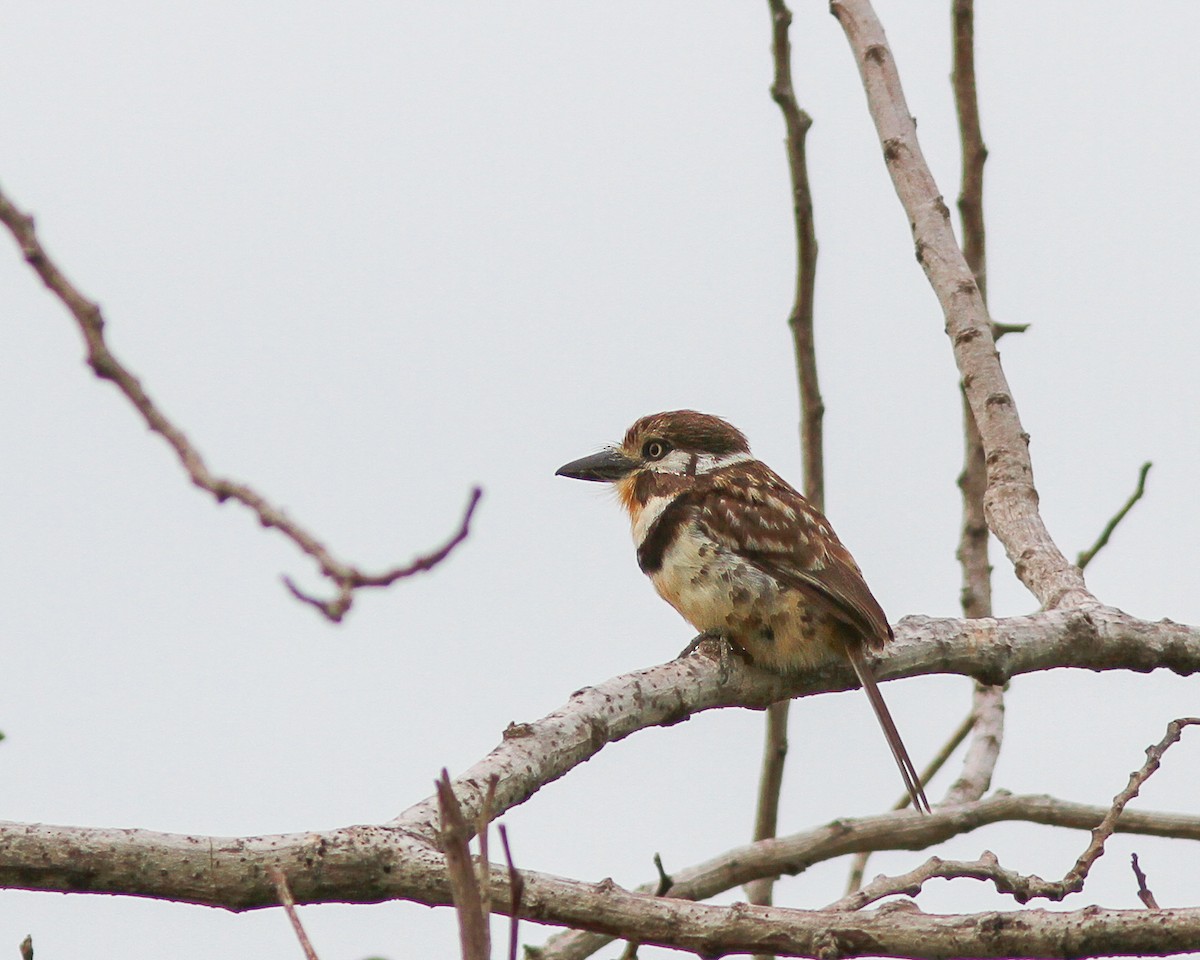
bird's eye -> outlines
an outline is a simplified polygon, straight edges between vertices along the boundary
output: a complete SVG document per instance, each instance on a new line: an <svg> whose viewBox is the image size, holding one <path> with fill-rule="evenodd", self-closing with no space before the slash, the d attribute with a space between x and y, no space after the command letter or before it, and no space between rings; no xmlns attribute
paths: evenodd
<svg viewBox="0 0 1200 960"><path fill-rule="evenodd" d="M670 447L666 442L659 440L653 439L648 441L643 445L642 452L643 456L649 460L656 461L662 459L669 451Z"/></svg>

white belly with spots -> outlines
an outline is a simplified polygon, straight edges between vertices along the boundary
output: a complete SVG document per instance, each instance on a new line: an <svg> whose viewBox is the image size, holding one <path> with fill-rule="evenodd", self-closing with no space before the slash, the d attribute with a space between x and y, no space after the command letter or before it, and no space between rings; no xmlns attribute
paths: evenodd
<svg viewBox="0 0 1200 960"><path fill-rule="evenodd" d="M657 591L700 631L726 631L740 629L747 622L773 610L778 604L781 590L776 581L752 565L701 536L693 526L678 535L664 553L662 567L650 577Z"/></svg>

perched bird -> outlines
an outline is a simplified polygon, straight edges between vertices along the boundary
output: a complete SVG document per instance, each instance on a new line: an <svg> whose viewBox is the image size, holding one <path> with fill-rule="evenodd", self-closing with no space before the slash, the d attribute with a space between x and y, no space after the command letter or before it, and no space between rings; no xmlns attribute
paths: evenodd
<svg viewBox="0 0 1200 960"><path fill-rule="evenodd" d="M746 438L738 429L718 417L681 409L642 417L629 428L621 444L564 465L556 474L570 478L611 483L630 518L640 569L649 577L658 593L701 633L726 638L757 665L781 673L798 673L840 656L852 664L882 728L916 809L929 812L929 802L866 659L866 650L877 650L893 639L892 629L848 550L840 542L826 518L782 478L751 454Z"/></svg>

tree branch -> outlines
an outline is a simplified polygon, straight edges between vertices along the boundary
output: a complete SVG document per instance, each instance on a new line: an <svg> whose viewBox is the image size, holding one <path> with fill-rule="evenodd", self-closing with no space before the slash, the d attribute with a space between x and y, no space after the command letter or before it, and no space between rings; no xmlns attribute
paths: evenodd
<svg viewBox="0 0 1200 960"><path fill-rule="evenodd" d="M820 393L816 361L814 327L815 278L818 251L806 159L806 137L813 120L797 103L792 76L789 31L793 16L783 0L768 0L772 23L772 49L774 68L771 96L780 109L786 128L786 149L792 193L797 249L796 290L788 322L792 332L801 406L800 434L805 497L820 510L824 510L823 423L824 404ZM776 836L779 801L788 746L787 731L791 701L784 700L768 707L764 749L752 838L759 840ZM751 903L769 905L772 901L772 878L763 878L747 887L747 898Z"/></svg>
<svg viewBox="0 0 1200 960"><path fill-rule="evenodd" d="M869 817L838 820L830 824L770 841L731 849L705 862L675 872L670 897L702 901L745 883L747 877L762 875L798 875L817 864L848 854L887 850L920 850L998 822L1025 822L1061 828L1091 830L1103 821L1110 808L1060 800L1046 795L1013 795L1000 791L989 798L953 808L938 806L931 815L916 819L907 813L893 812ZM1200 816L1125 810L1117 820L1117 832L1200 841ZM551 938L539 951L539 960L582 960L603 947L612 938L584 931L566 931ZM640 893L657 893L654 882L646 882L635 889Z"/></svg>
<svg viewBox="0 0 1200 960"><path fill-rule="evenodd" d="M1112 534L1131 509L1144 496L1146 478L1152 466L1152 462L1146 462L1141 466L1135 490L1125 503L1105 526L1097 540L1089 549L1083 551L1079 554L1076 562L1080 570L1084 570L1098 552L1106 546Z"/></svg>
<svg viewBox="0 0 1200 960"><path fill-rule="evenodd" d="M962 381L985 447L988 478L986 505L989 526L1003 544L1017 575L1046 608L1095 604L1078 569L1065 558L1050 536L1039 513L1026 435L998 358L983 295L955 239L948 210L922 154L890 48L877 18L868 0L833 0L830 6L850 42L861 76L890 176L909 219L918 258L940 302Z"/></svg>
<svg viewBox="0 0 1200 960"><path fill-rule="evenodd" d="M1200 724L1200 718L1183 718L1170 722L1163 740L1147 749L1147 760L1141 769L1132 774L1126 787L1117 794L1101 820L1092 830L1092 837L1084 851L1060 881L1047 881L1035 875L1024 875L1002 866L994 854L987 850L977 861L947 861L935 856L908 873L894 877L879 877L861 890L846 896L825 908L834 911L857 910L887 896L903 893L914 897L927 880L935 878L951 879L964 877L992 882L998 892L1012 895L1020 904L1039 897L1059 901L1071 894L1080 892L1093 864L1103 855L1105 842L1112 834L1128 802L1136 796L1144 782L1158 769L1164 752L1181 737L1182 728Z"/></svg>
<svg viewBox="0 0 1200 960"><path fill-rule="evenodd" d="M219 504L233 499L251 510L263 527L276 529L316 562L321 574L333 583L337 591L331 600L319 600L304 593L287 577L283 581L295 597L315 607L331 620L339 622L352 605L354 591L363 587L383 587L439 564L468 535L470 521L483 491L474 488L457 534L440 549L409 564L377 575L369 574L335 557L323 543L248 485L213 474L192 442L153 402L138 379L111 353L104 336L105 321L97 304L86 298L66 277L44 249L37 236L33 218L21 211L0 191L0 220L10 231L30 266L73 316L83 336L87 351L87 362L99 378L111 381L137 410L150 430L162 436L174 451L193 484L211 494Z"/></svg>
<svg viewBox="0 0 1200 960"><path fill-rule="evenodd" d="M673 725L704 709L737 706L762 709L776 700L856 688L852 668L835 662L818 671L786 678L734 660L722 666L717 653L704 644L696 655L631 673L576 692L564 706L537 722L510 725L500 746L454 780L454 790L470 823L478 815L490 776L499 776L494 813L498 817L609 744L647 727ZM1020 674L1061 667L1101 670L1121 669L1145 672L1164 667L1184 676L1200 671L1200 628L1163 621L1156 623L1140 620L1114 608L1098 607L1086 610L1052 611L1020 618L966 620L908 616L895 625L897 640L876 660L875 669L881 680L940 673L970 676L997 686ZM436 800L427 797L392 821L393 825L433 824L436 820Z"/></svg>

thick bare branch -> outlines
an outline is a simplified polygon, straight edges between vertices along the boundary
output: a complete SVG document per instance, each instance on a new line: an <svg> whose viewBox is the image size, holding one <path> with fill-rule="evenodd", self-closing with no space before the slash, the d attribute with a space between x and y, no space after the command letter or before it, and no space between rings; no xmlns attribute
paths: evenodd
<svg viewBox="0 0 1200 960"><path fill-rule="evenodd" d="M702 710L730 706L762 708L780 699L853 688L858 684L850 668L837 662L805 675L786 678L734 661L721 665L717 651L704 644L697 655L638 671L578 691L562 708L535 722L510 725L499 747L454 780L454 789L470 822L478 814L490 776L499 776L494 808L497 816L597 753L602 747L647 727L675 724ZM897 640L875 663L876 674L883 680L938 673L967 675L996 686L1019 674L1060 667L1146 671L1163 668L1185 675L1200 671L1200 628L1172 623L1142 621L1114 608L1097 607L1088 610L1052 611L1025 617L973 620L907 617L895 625ZM392 823L436 823L436 801L430 797L406 811Z"/></svg>
<svg viewBox="0 0 1200 960"><path fill-rule="evenodd" d="M453 902L444 858L422 828L356 826L327 831L252 837L192 836L141 830L0 823L0 887L65 892L115 893L214 906L236 911L278 906L279 898L271 870L284 870L296 903L345 902L368 903L394 899L449 905ZM999 795L922 817L909 811L836 821L815 829L730 850L704 863L673 872L670 899L703 899L768 873L797 874L816 863L861 850L917 850L995 822L1018 821L1090 830L1102 823L1108 808L1067 802L1048 797ZM1200 840L1200 816L1124 811L1117 820L1118 832ZM494 864L491 873L493 908L506 913L511 899L507 868ZM522 869L521 876L542 883L555 878ZM658 890L657 878L644 887L649 895Z"/></svg>
<svg viewBox="0 0 1200 960"><path fill-rule="evenodd" d="M153 402L138 379L111 353L104 336L105 321L97 304L85 297L66 277L44 249L36 233L34 219L21 211L0 191L0 219L10 231L30 266L73 316L83 336L87 351L87 361L97 376L112 382L137 410L151 431L159 434L170 445L194 485L210 493L220 504L232 499L251 510L262 526L278 530L316 563L322 575L334 584L336 591L334 598L322 601L304 593L288 577L283 580L295 597L319 609L327 618L338 622L352 606L354 591L363 587L383 587L439 564L468 534L470 521L482 493L477 487L473 492L457 534L435 552L381 574L369 574L335 557L323 543L247 484L215 475L187 436Z"/></svg>
<svg viewBox="0 0 1200 960"><path fill-rule="evenodd" d="M1200 943L1200 909L1108 911L1091 908L1072 913L1021 912L947 916L881 911L847 914L745 906L717 907L625 891L608 881L592 884L523 870L522 916L535 922L572 926L713 955L730 952L757 951L800 956L944 956L975 957L1158 954L1188 951ZM3 860L23 857L25 888L57 871L58 889L102 891L111 877L121 876L123 893L134 877L143 895L163 896L173 886L173 898L243 909L274 905L277 895L266 871L275 866L287 872L297 902L372 902L399 897L433 905L451 904L444 858L402 830L360 827L326 833L239 839L184 837L138 831L78 829L28 825L1 829ZM494 903L509 904L508 871L497 865L492 873ZM942 813L931 816L901 815L922 829ZM0 877L10 871L0 863Z"/></svg>
<svg viewBox="0 0 1200 960"><path fill-rule="evenodd" d="M1000 363L991 330L991 321L979 287L955 240L948 210L922 154L890 48L869 0L833 0L831 7L848 38L861 75L889 174L910 221L918 258L940 302L966 394L985 446L988 477L986 504L989 525L1003 544L1017 575L1046 608L1095 604L1080 573L1055 545L1040 516L1026 434Z"/></svg>

